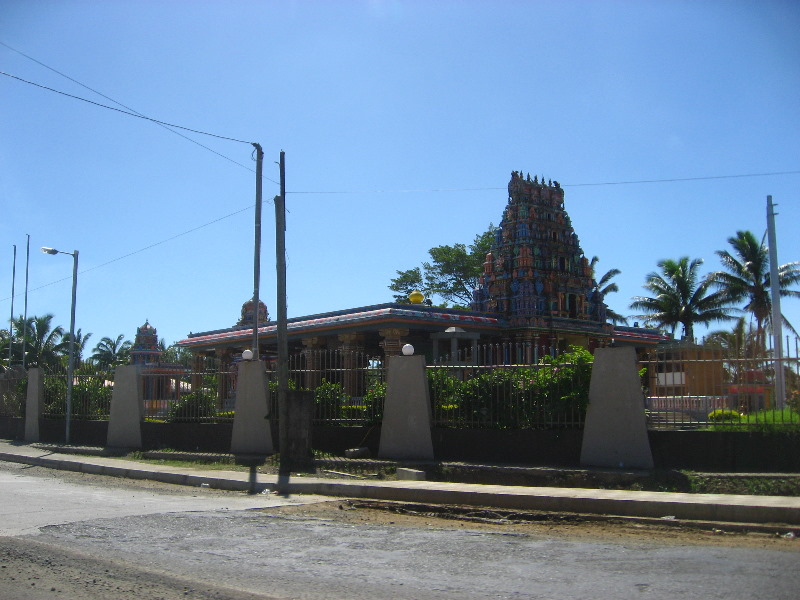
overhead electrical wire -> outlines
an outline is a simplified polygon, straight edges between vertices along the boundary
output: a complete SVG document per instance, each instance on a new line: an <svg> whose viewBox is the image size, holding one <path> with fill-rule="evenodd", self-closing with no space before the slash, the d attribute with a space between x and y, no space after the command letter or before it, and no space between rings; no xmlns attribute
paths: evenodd
<svg viewBox="0 0 800 600"><path fill-rule="evenodd" d="M0 74L30 85L103 108L152 122L232 163L253 172L250 168L202 144L174 129L179 129L224 140L252 145L252 142L195 129L159 120L145 115L18 50L1 41L1 45L48 69L86 89L124 108L125 110L103 104L30 81L3 71ZM682 182L800 174L800 170L788 171L677 178L567 184L562 182L560 187L585 187ZM440 188L418 189L352 190L287 191L287 194L320 195L375 194L401 193L437 193L504 190L506 187L475 187L471 188ZM248 206L198 226L82 271L84 273L98 269L184 236L253 208ZM71 279L66 277L29 290L34 291ZM275 180L264 177L268 181L278 184ZM0 300L7 301L10 297Z"/></svg>
<svg viewBox="0 0 800 600"><path fill-rule="evenodd" d="M25 53L11 46L0 40L1 45L35 63L88 90L141 117L146 117L142 113L95 89ZM254 173L255 170L179 132L160 122L153 121L158 125L170 132L234 164ZM266 177L264 178L276 184L278 183Z"/></svg>
<svg viewBox="0 0 800 600"><path fill-rule="evenodd" d="M90 272L143 252L168 242L179 238L246 211L253 209L253 206L248 206L208 222L146 246L115 258L95 266L79 271L78 275ZM29 290L30 292L35 291L66 281L71 281L72 277L70 276L47 283ZM13 298L10 296L1 300L3 302Z"/></svg>
<svg viewBox="0 0 800 600"><path fill-rule="evenodd" d="M37 83L22 78L0 70L0 74L27 84L49 91L94 105L103 108L162 125L216 138L245 144L252 145L252 142L195 129L163 121L134 112L110 106L68 93Z"/></svg>
<svg viewBox="0 0 800 600"><path fill-rule="evenodd" d="M623 185L680 182L725 179L773 176L800 174L800 170L788 171L725 175L641 180L635 180L611 182L577 183L572 184L558 183L562 187L579 187ZM287 194L320 195L328 194L332 195L339 194L377 194L400 193L437 193L505 190L505 187L472 187L470 188L441 188L419 189L390 189L368 190L292 191L287 191Z"/></svg>

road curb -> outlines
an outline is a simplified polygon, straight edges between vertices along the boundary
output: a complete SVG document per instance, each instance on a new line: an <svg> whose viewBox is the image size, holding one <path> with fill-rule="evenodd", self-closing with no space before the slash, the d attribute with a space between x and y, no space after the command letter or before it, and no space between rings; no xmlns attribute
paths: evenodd
<svg viewBox="0 0 800 600"><path fill-rule="evenodd" d="M454 504L528 510L593 514L627 517L672 518L685 520L742 523L800 524L800 498L755 496L734 496L574 488L529 487L446 483L422 481L344 481L295 478L284 481L279 477L262 475L252 482L244 472L240 478L229 472L215 476L206 472L192 472L143 468L134 463L125 465L109 464L113 459L93 457L89 460L80 460L67 456L37 456L0 452L0 460L72 471L134 479L141 479L194 487L206 486L220 490L257 492L267 490L278 493L304 494L437 504Z"/></svg>

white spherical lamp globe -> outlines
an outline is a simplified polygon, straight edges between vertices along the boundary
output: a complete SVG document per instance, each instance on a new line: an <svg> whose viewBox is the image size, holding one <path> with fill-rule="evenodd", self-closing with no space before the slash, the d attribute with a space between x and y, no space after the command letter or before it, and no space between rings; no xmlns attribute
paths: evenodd
<svg viewBox="0 0 800 600"><path fill-rule="evenodd" d="M402 348L402 354L405 356L410 356L414 354L414 347L410 344L404 344Z"/></svg>
<svg viewBox="0 0 800 600"><path fill-rule="evenodd" d="M252 360L253 356L253 354L252 350L248 349L247 349L242 352L242 359L247 361Z"/></svg>

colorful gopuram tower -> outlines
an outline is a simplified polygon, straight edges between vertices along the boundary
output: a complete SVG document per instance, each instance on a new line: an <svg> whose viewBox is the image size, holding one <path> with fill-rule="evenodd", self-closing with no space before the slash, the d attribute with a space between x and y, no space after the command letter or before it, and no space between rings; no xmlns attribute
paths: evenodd
<svg viewBox="0 0 800 600"><path fill-rule="evenodd" d="M162 352L161 351L158 344L158 338L156 329L146 320L145 324L137 328L135 340L130 353L130 363L136 365L154 364L159 363Z"/></svg>
<svg viewBox="0 0 800 600"><path fill-rule="evenodd" d="M509 199L484 265L484 271L473 294L472 310L496 314L507 322L509 341L531 342L542 352L565 348L571 344L592 348L605 344L610 337L612 326L606 323L606 306L592 276L590 265L582 250L564 205L564 191L557 182L526 178L514 170L508 185Z"/></svg>
<svg viewBox="0 0 800 600"><path fill-rule="evenodd" d="M252 329L255 318L254 304L253 299L249 299L242 305L241 312L241 317L235 326L248 327ZM263 327L268 322L269 318L268 309L264 302L259 300L258 309L258 319L259 327Z"/></svg>

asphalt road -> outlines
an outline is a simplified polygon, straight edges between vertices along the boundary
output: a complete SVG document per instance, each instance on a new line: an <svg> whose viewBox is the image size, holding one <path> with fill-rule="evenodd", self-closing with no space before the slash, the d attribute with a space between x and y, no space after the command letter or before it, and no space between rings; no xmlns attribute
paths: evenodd
<svg viewBox="0 0 800 600"><path fill-rule="evenodd" d="M67 599L74 600L212 598L235 600L258 598L346 599L601 598L797 598L799 547L794 543L724 544L648 535L622 536L609 529L600 536L586 536L559 528L490 528L461 523L456 526L429 519L415 521L389 516L379 519L362 517L357 511L339 510L337 504L297 506L298 498L263 497L110 479L0 463L0 559L0 598L12 600Z"/></svg>

